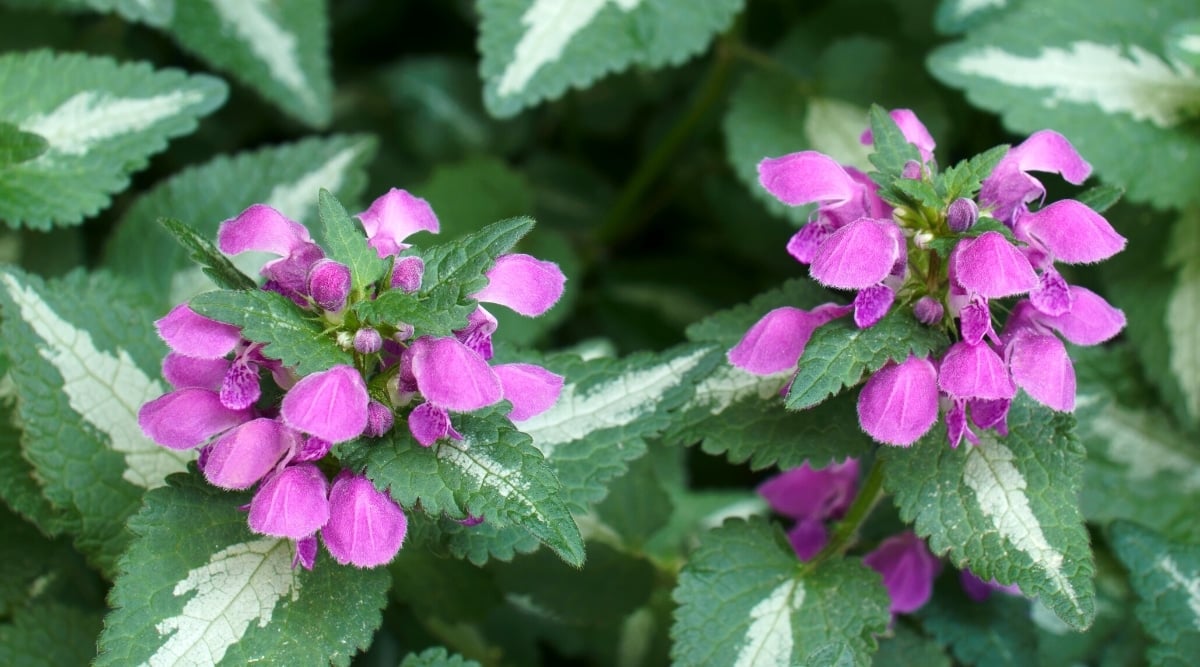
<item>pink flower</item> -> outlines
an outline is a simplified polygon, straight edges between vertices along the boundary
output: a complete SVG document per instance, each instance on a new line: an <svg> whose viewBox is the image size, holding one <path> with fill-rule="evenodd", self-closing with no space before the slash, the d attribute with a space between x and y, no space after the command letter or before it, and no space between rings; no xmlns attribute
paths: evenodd
<svg viewBox="0 0 1200 667"><path fill-rule="evenodd" d="M329 518L320 533L326 547L337 562L364 568L387 564L395 557L402 545L406 534L407 520L402 508L384 492L380 491L364 476L342 471L335 480L329 495Z"/></svg>
<svg viewBox="0 0 1200 667"><path fill-rule="evenodd" d="M940 562L929 550L924 541L910 530L885 540L874 550L863 558L863 563L879 572L883 577L883 582L891 601L890 609L892 614L910 613L922 607L931 598L934 579L940 570Z"/></svg>

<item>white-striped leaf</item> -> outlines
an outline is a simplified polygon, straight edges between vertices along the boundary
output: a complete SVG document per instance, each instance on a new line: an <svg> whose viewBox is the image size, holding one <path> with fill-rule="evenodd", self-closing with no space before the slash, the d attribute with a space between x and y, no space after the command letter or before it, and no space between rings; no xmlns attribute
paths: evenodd
<svg viewBox="0 0 1200 667"><path fill-rule="evenodd" d="M158 364L165 351L152 326L153 315L134 305L121 285L107 276L77 273L49 284L13 269L0 269L0 306L3 310L2 330L12 363L11 376L18 400L16 412L24 429L22 447L51 503L65 511L78 547L103 569L109 572L129 539L123 522L135 511L145 490L161 486L168 473L182 471L194 454L162 448L144 436L136 421L140 405L162 394L167 388L158 379Z"/></svg>
<svg viewBox="0 0 1200 667"><path fill-rule="evenodd" d="M77 223L108 205L111 195L126 188L130 174L145 166L149 157L165 148L168 139L193 131L198 118L218 108L226 97L226 85L211 76L188 75L178 70L154 70L144 63L119 64L108 58L41 51L0 56L0 77L6 93L0 97L0 121L45 139L48 148L35 158L0 168L0 218L12 226L24 225L45 230L53 224Z"/></svg>
<svg viewBox="0 0 1200 667"><path fill-rule="evenodd" d="M915 523L916 532L927 539L933 553L948 555L958 567L969 567L978 577L1019 585L1025 594L1039 598L1072 628L1087 628L1095 614L1094 569L1089 541L1078 506L1078 494L1083 464L1083 450L1075 435L1071 416L1053 413L1030 400L1022 392L1014 402L1008 416L1009 436L1001 438L991 431L980 433L981 444L950 449L943 430L937 427L910 448L884 447L880 453L885 469L884 487L892 492L903 520Z"/></svg>
<svg viewBox="0 0 1200 667"><path fill-rule="evenodd" d="M353 135L310 139L228 157L221 156L205 164L179 172L137 199L118 223L107 249L104 264L111 270L130 278L156 299L156 307L161 311L215 286L189 258L186 250L157 224L159 216L181 219L214 243L219 224L254 203L265 203L315 230L318 191L325 187L345 203L356 202L365 184L365 164L376 152L373 138ZM234 260L249 275L256 276L264 255L247 252Z"/></svg>
<svg viewBox="0 0 1200 667"><path fill-rule="evenodd" d="M682 4L668 0L490 0L479 2L480 24L481 73L485 81L484 98L490 112L503 118L542 101L560 96L570 87L586 87L599 77L637 64L652 67L678 64L704 50L714 35L727 27L742 7L743 0L714 0Z"/></svg>
<svg viewBox="0 0 1200 667"><path fill-rule="evenodd" d="M1182 392L1184 407L1194 423L1200 424L1200 220L1193 216L1183 216L1176 221L1168 244L1167 264L1177 270L1176 282L1168 297L1166 317L1166 328L1170 346L1169 365Z"/></svg>
<svg viewBox="0 0 1200 667"><path fill-rule="evenodd" d="M673 597L679 603L671 633L673 641L672 656L675 665L733 665L737 667L784 667L801 664L869 665L871 654L877 646L875 635L882 634L889 621L888 598L878 574L862 565L858 559L833 559L812 568L803 568L780 529L761 520L729 522L703 536L699 546L682 570ZM829 660L834 655L844 660L836 662Z"/></svg>
<svg viewBox="0 0 1200 667"><path fill-rule="evenodd" d="M291 541L251 534L240 506L250 501L247 494L220 491L194 473L172 477L167 486L148 492L143 509L128 522L134 537L109 597L114 609L106 618L96 665L244 665L264 661L276 664L321 664L348 665L355 652L366 648L381 620L380 609L385 605L390 579L387 568L362 569L337 565L322 549L312 571L291 565L295 549Z"/></svg>
<svg viewBox="0 0 1200 667"><path fill-rule="evenodd" d="M993 19L1001 12L1015 4L1014 0L942 0L935 14L935 24L940 33L955 34L963 32L988 20Z"/></svg>
<svg viewBox="0 0 1200 667"><path fill-rule="evenodd" d="M1002 114L1005 124L1014 131L1031 132L1048 127L1062 131L1105 180L1126 187L1131 200L1152 202L1160 206L1200 202L1194 183L1200 178L1200 140L1189 123L1200 111L1200 78L1191 66L1163 53L1163 35L1186 19L1194 18L1195 8L1188 0L1172 0L1156 3L1154 13L1124 0L1049 0L1045 2L1025 3L970 32L966 40L935 51L928 62L935 75L950 85L963 88L974 103ZM1153 160L1129 160L1134 154L1154 154Z"/></svg>
<svg viewBox="0 0 1200 667"><path fill-rule="evenodd" d="M1155 532L1133 523L1121 522L1111 528L1111 542L1117 556L1130 572L1130 584L1141 600L1135 611L1144 629L1158 642L1147 654L1151 665L1183 667L1194 663L1196 655L1200 654L1200 545L1170 542Z"/></svg>

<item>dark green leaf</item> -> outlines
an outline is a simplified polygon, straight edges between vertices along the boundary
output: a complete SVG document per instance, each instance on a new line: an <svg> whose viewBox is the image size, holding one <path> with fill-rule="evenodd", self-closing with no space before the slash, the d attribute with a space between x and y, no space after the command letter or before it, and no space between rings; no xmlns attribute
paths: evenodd
<svg viewBox="0 0 1200 667"><path fill-rule="evenodd" d="M1010 146L1005 144L996 146L970 158L961 161L938 175L935 182L937 190L947 204L959 198L972 198L979 192L983 180L991 174L995 167L1007 153Z"/></svg>
<svg viewBox="0 0 1200 667"><path fill-rule="evenodd" d="M439 647L427 649L419 654L410 654L405 657L399 667L480 667L480 663L473 660L468 660L456 654L449 654L445 648Z"/></svg>
<svg viewBox="0 0 1200 667"><path fill-rule="evenodd" d="M995 592L982 602L972 601L963 593L957 576L943 577L936 589L934 598L918 612L928 632L940 643L947 646L962 663L984 667L1026 667L1037 664L1037 639L1034 625L1029 617L1030 602L1023 598Z"/></svg>
<svg viewBox="0 0 1200 667"><path fill-rule="evenodd" d="M318 209L324 232L324 246L329 258L338 261L350 268L353 290L360 292L383 276L387 267L374 248L368 245L365 234L350 216L340 202L328 190L321 188L318 198Z"/></svg>
<svg viewBox="0 0 1200 667"><path fill-rule="evenodd" d="M1125 192L1124 188L1108 184L1101 184L1088 189L1076 196L1076 200L1084 204L1098 213L1103 213L1121 200Z"/></svg>
<svg viewBox="0 0 1200 667"><path fill-rule="evenodd" d="M868 111L874 151L869 157L870 162L878 171L871 174L872 178L881 188L880 195L885 197L885 192L892 186L894 181L901 179L905 164L911 161L922 162L920 153L915 145L911 144L904 136L899 127L884 108L876 104Z"/></svg>
<svg viewBox="0 0 1200 667"><path fill-rule="evenodd" d="M1169 542L1160 535L1133 523L1119 522L1111 527L1111 543L1117 556L1130 572L1130 584L1141 600L1135 611L1144 628L1158 643L1150 649L1149 656L1152 665L1184 667L1191 664L1200 652L1200 588L1200 545Z"/></svg>
<svg viewBox="0 0 1200 667"><path fill-rule="evenodd" d="M96 654L95 638L101 627L101 616L99 612L81 609L56 602L40 601L15 612L11 623L0 624L0 664L24 667L61 667L65 665L88 665Z"/></svg>
<svg viewBox="0 0 1200 667"><path fill-rule="evenodd" d="M673 503L655 472L655 464L651 457L642 457L630 463L628 472L612 481L608 486L608 496L595 507L595 512L600 521L620 537L622 544L636 551L641 549L645 542L668 523L673 512Z"/></svg>
<svg viewBox="0 0 1200 667"><path fill-rule="evenodd" d="M189 250L191 259L201 266L206 274L220 287L233 290L252 290L257 288L255 281L243 273L224 256L216 248L209 240L201 236L196 230L180 220L169 218L160 218L158 222L184 247Z"/></svg>
<svg viewBox="0 0 1200 667"><path fill-rule="evenodd" d="M43 154L49 147L49 142L40 135L24 131L14 124L0 121L0 169L16 164L29 161Z"/></svg>

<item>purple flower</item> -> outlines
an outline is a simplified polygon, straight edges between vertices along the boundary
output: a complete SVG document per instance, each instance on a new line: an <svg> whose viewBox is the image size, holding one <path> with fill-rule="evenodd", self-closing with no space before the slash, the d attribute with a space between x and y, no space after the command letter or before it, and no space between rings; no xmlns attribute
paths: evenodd
<svg viewBox="0 0 1200 667"><path fill-rule="evenodd" d="M327 495L328 483L323 473L313 463L302 463L297 465L289 466L271 476L255 494L250 505L248 522L251 529L261 534L298 540L312 535L325 525L330 515L330 507Z"/></svg>
<svg viewBox="0 0 1200 667"><path fill-rule="evenodd" d="M377 252L380 257L394 256L410 246L403 242L411 235L420 231L439 233L439 221L426 200L416 197L403 190L393 188L373 202L368 209L358 216L363 225L369 243Z"/></svg>
<svg viewBox="0 0 1200 667"><path fill-rule="evenodd" d="M748 372L763 376L794 369L814 331L827 322L850 312L850 307L825 304L810 311L789 307L783 307L772 310L759 320L727 354L730 363Z"/></svg>
<svg viewBox="0 0 1200 667"><path fill-rule="evenodd" d="M421 446L428 447L441 438L450 437L460 441L463 437L453 427L446 409L427 402L414 407L408 418L409 431Z"/></svg>
<svg viewBox="0 0 1200 667"><path fill-rule="evenodd" d="M999 584L995 579L985 581L967 569L962 569L960 573L960 582L967 596L978 603L985 600L994 592L999 592L1004 594L1018 596L1023 595L1020 589L1016 584L1006 585Z"/></svg>
<svg viewBox="0 0 1200 667"><path fill-rule="evenodd" d="M910 613L920 608L930 599L934 580L940 569L940 562L928 549L924 541L910 530L885 540L875 549L863 558L864 563L881 574L891 601L890 609L892 614Z"/></svg>
<svg viewBox="0 0 1200 667"><path fill-rule="evenodd" d="M514 422L524 421L544 412L552 407L558 399L564 384L565 378L536 365L521 363L512 363L492 367L493 372L499 377L502 388L503 398L511 402L513 407L508 416Z"/></svg>
<svg viewBox="0 0 1200 667"><path fill-rule="evenodd" d="M210 483L221 488L237 490L250 488L275 467L284 454L295 447L299 437L295 432L274 419L258 418L233 428L209 445L203 472Z"/></svg>
<svg viewBox="0 0 1200 667"><path fill-rule="evenodd" d="M281 414L285 422L291 427L334 443L347 441L360 436L367 426L367 407L369 399L362 377L356 369L350 366L341 365L305 377L288 391L281 404Z"/></svg>
<svg viewBox="0 0 1200 667"><path fill-rule="evenodd" d="M395 557L402 545L406 534L407 520L402 508L384 492L380 491L364 476L342 471L334 481L328 500L329 511L328 520L321 532L322 539L330 553L338 563L364 568L387 564Z"/></svg>
<svg viewBox="0 0 1200 667"><path fill-rule="evenodd" d="M333 312L339 312L344 308L351 289L351 273L349 268L345 265L330 259L320 259L312 265L308 273L306 282L308 293L316 304L326 311Z"/></svg>
<svg viewBox="0 0 1200 667"><path fill-rule="evenodd" d="M1091 166L1081 158L1067 139L1060 134L1050 130L1043 130L1033 134L1019 145L1009 150L988 177L984 179L979 196L980 206L993 210L993 216L1011 226L1020 213L1027 210L1026 205L1045 196L1045 187L1027 172L1034 171L1060 173L1068 182L1079 185L1091 174Z"/></svg>
<svg viewBox="0 0 1200 667"><path fill-rule="evenodd" d="M841 518L852 502L856 491L859 474L858 460L850 458L841 463L832 464L822 469L815 469L806 461L802 466L782 472L766 481L758 487L758 492L776 512L797 521L787 535L799 559L807 561L817 554L826 544L829 536L824 521Z"/></svg>
<svg viewBox="0 0 1200 667"><path fill-rule="evenodd" d="M251 409L230 409L222 403L218 394L214 390L192 387L172 391L142 405L138 414L138 422L141 429L151 440L163 446L177 450L188 449L200 446L213 437L253 418Z"/></svg>
<svg viewBox="0 0 1200 667"><path fill-rule="evenodd" d="M858 398L858 414L861 427L874 439L885 444L908 446L915 442L933 426L938 417L938 399L937 372L929 359L909 356L903 363L890 363L872 375L863 388Z"/></svg>
<svg viewBox="0 0 1200 667"><path fill-rule="evenodd" d="M279 259L268 261L260 271L269 280L264 287L281 293L301 305L305 304L308 293L308 273L313 264L324 257L324 252L312 240L307 229L298 223L288 219L276 210L266 205L258 204L251 206L236 217L222 223L218 232L218 247L223 253L234 255L249 251L257 251L280 255Z"/></svg>
<svg viewBox="0 0 1200 667"><path fill-rule="evenodd" d="M556 264L522 254L507 254L499 257L485 275L488 279L488 286L470 296L479 301L503 305L522 315L529 317L539 316L551 308L562 295L566 278Z"/></svg>
<svg viewBox="0 0 1200 667"><path fill-rule="evenodd" d="M452 337L437 338L425 336L414 340L408 351L411 361L411 370L418 390L427 401L449 410L463 412L475 410L497 402L503 397L503 389L499 378L484 359L473 350Z"/></svg>

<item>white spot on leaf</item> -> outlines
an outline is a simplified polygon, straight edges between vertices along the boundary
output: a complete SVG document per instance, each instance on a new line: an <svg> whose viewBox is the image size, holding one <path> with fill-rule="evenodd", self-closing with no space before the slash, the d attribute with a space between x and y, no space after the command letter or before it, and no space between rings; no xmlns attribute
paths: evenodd
<svg viewBox="0 0 1200 667"><path fill-rule="evenodd" d="M861 142L861 136L867 125L868 111L860 107L837 99L815 97L810 100L804 122L804 132L809 141L809 147L832 157L840 164L857 168L865 172L870 170L871 166L868 157L873 150Z"/></svg>
<svg viewBox="0 0 1200 667"><path fill-rule="evenodd" d="M794 645L791 617L792 613L801 609L805 596L805 590L801 581L790 579L774 589L761 601L753 607L750 613L751 622L735 661L735 667L787 667L792 664L792 656Z"/></svg>
<svg viewBox="0 0 1200 667"><path fill-rule="evenodd" d="M728 364L722 364L696 386L695 393L685 408L704 406L709 408L710 414L718 415L740 400L752 397L756 400L766 400L779 395L779 391L794 371L788 371L770 376L760 376L752 374Z"/></svg>
<svg viewBox="0 0 1200 667"><path fill-rule="evenodd" d="M1156 567L1166 573L1174 585L1180 589L1187 597L1187 603L1193 615L1192 625L1200 630L1200 578L1186 575L1180 570L1176 562L1168 555L1163 555L1156 563Z"/></svg>
<svg viewBox="0 0 1200 667"><path fill-rule="evenodd" d="M48 113L34 116L22 123L22 129L41 135L49 144L49 150L37 159L48 160L61 155L82 156L95 144L123 135L140 132L160 121L180 114L185 108L204 99L204 93L193 90L177 90L172 92L145 98L122 98L94 91L79 92Z"/></svg>
<svg viewBox="0 0 1200 667"><path fill-rule="evenodd" d="M1177 451L1174 444L1179 437L1171 432L1162 414L1131 410L1108 401L1094 416L1080 422L1079 428L1086 433L1107 443L1107 455L1115 463L1121 464L1129 479L1137 481L1149 481L1161 474L1177 475L1181 477L1180 483L1184 491L1200 490L1200 466L1191 458ZM1080 395L1077 407L1083 407L1095 401L1094 396Z"/></svg>
<svg viewBox="0 0 1200 667"><path fill-rule="evenodd" d="M529 497L530 484L518 471L505 467L481 451L480 446L468 437L459 443L443 443L438 446L437 453L438 458L460 470L476 480L480 486L487 487L506 500L515 500L528 509L529 514L542 524L548 524L547 520Z"/></svg>
<svg viewBox="0 0 1200 667"><path fill-rule="evenodd" d="M300 66L298 51L298 41L295 35L284 29L271 14L269 8L276 4L270 0L210 0L222 20L249 48L253 55L266 64L271 77L278 81L295 94L308 106L317 107L317 100Z"/></svg>
<svg viewBox="0 0 1200 667"><path fill-rule="evenodd" d="M1170 343L1169 363L1183 393L1187 410L1193 418L1200 418L1200 219L1194 215L1186 215L1178 220L1174 226L1168 253L1167 263L1178 267L1178 278L1167 304L1166 325Z"/></svg>
<svg viewBox="0 0 1200 667"><path fill-rule="evenodd" d="M1123 47L1119 45L1080 41L1070 44L1067 48L1047 47L1034 56L1017 55L993 46L984 47L961 55L955 66L961 73L994 80L1011 87L1049 90L1041 99L1045 106L1052 107L1065 102L1093 105L1110 114L1125 113L1140 121L1149 121L1161 127L1172 126L1197 111L1200 98L1200 80L1190 68L1178 63L1169 65L1157 56L1137 46Z"/></svg>
<svg viewBox="0 0 1200 667"><path fill-rule="evenodd" d="M533 443L547 459L551 458L557 446L578 440L595 431L628 425L643 416L654 412L666 392L680 383L685 375L698 365L711 349L704 348L655 366L635 369L617 378L590 387L586 393L577 394L577 383L565 385L556 404L549 410L521 423L521 430L533 438Z"/></svg>
<svg viewBox="0 0 1200 667"><path fill-rule="evenodd" d="M154 626L160 636L171 635L146 663L152 667L183 665L216 665L222 660L229 647L240 641L252 622L256 621L259 628L269 625L276 605L290 596L293 601L299 598L300 582L291 564L292 550L289 540L266 538L251 542L235 544L213 555L205 565L190 571L185 579L176 584L173 593L177 597L196 591L179 615L161 621Z"/></svg>
<svg viewBox="0 0 1200 667"><path fill-rule="evenodd" d="M1006 4L1008 0L958 0L954 3L953 16L960 20L968 17L978 12L991 8L1003 8Z"/></svg>
<svg viewBox="0 0 1200 667"><path fill-rule="evenodd" d="M565 47L576 34L591 22L607 2L612 2L625 12L629 12L639 4L640 0L535 0L520 20L526 29L515 49L513 57L501 77L497 91L499 97L505 97L524 89L537 71L547 64L559 60Z"/></svg>
<svg viewBox="0 0 1200 667"><path fill-rule="evenodd" d="M70 406L81 418L106 436L112 449L124 455L127 467L122 476L129 483L148 489L162 486L168 474L184 471L195 452L167 450L145 437L137 423L137 412L142 404L165 393L162 385L145 374L122 348L116 355L96 348L88 331L76 327L53 311L32 288L23 286L12 274L3 273L3 281L22 318L46 345L38 348L39 354L54 366L63 379L62 391L67 396Z"/></svg>
<svg viewBox="0 0 1200 667"><path fill-rule="evenodd" d="M974 493L981 511L991 522L1001 537L1030 557L1036 567L1042 570L1060 591L1069 598L1074 606L1079 607L1077 593L1061 569L1064 563L1063 555L1049 544L1031 507L1026 493L1027 481L1013 464L1014 454L996 439L985 433L981 438L981 444L969 450L963 473L963 481Z"/></svg>

